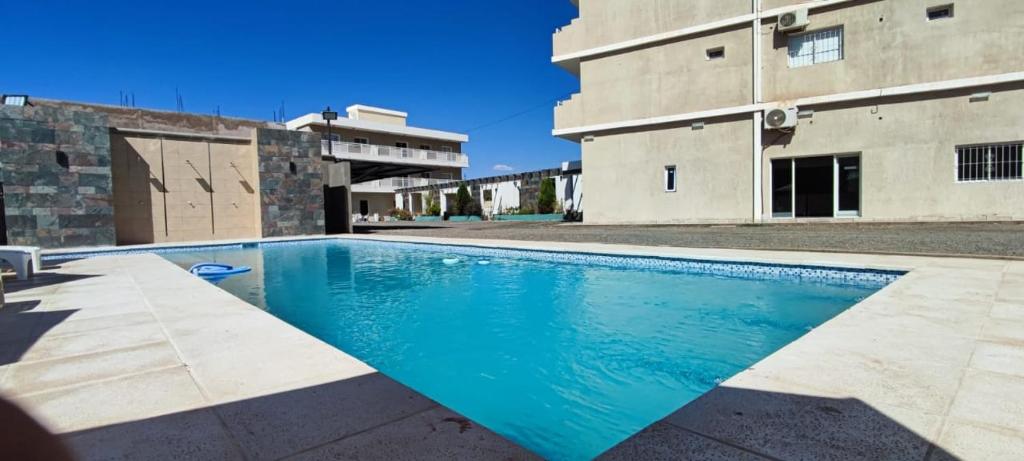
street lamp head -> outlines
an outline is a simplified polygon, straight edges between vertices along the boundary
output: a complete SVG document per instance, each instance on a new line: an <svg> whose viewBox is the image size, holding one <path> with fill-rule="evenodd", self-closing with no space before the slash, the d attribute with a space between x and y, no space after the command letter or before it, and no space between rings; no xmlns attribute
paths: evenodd
<svg viewBox="0 0 1024 461"><path fill-rule="evenodd" d="M31 105L28 100L28 95L2 95L0 98L0 104L5 105L18 106L22 106Z"/></svg>
<svg viewBox="0 0 1024 461"><path fill-rule="evenodd" d="M338 119L338 112L334 111L331 110L329 106L322 112L322 116L324 120L329 121L334 121Z"/></svg>

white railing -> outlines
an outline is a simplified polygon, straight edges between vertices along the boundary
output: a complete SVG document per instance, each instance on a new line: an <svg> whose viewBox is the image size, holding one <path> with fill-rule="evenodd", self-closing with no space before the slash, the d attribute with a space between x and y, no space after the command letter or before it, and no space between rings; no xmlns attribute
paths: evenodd
<svg viewBox="0 0 1024 461"><path fill-rule="evenodd" d="M356 155L371 158L386 158L450 162L462 164L468 164L468 156L460 153L395 147L379 145L342 142L334 141L330 147L334 156L341 157ZM328 141L322 140L323 155L328 155Z"/></svg>
<svg viewBox="0 0 1024 461"><path fill-rule="evenodd" d="M436 178L421 178L399 177L385 179L354 184L353 186L361 186L362 188L385 189L395 189L426 186L451 182L456 179Z"/></svg>

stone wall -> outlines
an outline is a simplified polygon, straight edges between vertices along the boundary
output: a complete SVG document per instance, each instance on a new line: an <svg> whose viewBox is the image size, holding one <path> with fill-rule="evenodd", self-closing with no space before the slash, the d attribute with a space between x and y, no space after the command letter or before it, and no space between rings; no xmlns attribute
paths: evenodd
<svg viewBox="0 0 1024 461"><path fill-rule="evenodd" d="M322 159L320 137L318 133L265 129L257 129L257 136L263 237L325 234Z"/></svg>
<svg viewBox="0 0 1024 461"><path fill-rule="evenodd" d="M49 106L28 107L0 106L0 177L4 190L8 244L40 246L46 248L110 245L115 244L115 228L112 195L111 158L109 130L106 115Z"/></svg>

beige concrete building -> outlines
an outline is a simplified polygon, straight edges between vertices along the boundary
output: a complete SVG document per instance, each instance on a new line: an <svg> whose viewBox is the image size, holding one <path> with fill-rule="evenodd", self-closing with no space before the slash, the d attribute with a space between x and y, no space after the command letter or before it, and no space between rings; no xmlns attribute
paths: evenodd
<svg viewBox="0 0 1024 461"><path fill-rule="evenodd" d="M397 189L430 185L462 179L462 169L469 166L469 157L462 152L462 143L468 142L468 135L415 127L407 125L407 113L393 110L359 105L347 107L347 116L331 122L331 134L328 138L327 125L321 114L310 114L288 122L287 127L292 130L319 132L322 137L324 157L351 164L351 213L355 220L382 220L390 209L401 208L417 213L423 212L423 200L419 193L408 196L396 193Z"/></svg>
<svg viewBox="0 0 1024 461"><path fill-rule="evenodd" d="M1024 132L1024 2L1009 0L575 0L581 15L553 35L553 62L580 77L580 92L556 106L554 135L582 143L588 223L709 223L784 222L814 219L845 221L983 220L1024 220L1022 161Z"/></svg>

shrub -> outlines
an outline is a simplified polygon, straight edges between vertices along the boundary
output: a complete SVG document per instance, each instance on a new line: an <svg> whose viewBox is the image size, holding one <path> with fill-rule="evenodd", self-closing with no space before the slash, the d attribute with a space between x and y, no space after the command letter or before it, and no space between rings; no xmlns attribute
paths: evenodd
<svg viewBox="0 0 1024 461"><path fill-rule="evenodd" d="M427 208L424 213L429 216L441 216L441 210L439 198L433 193L430 193L427 198L428 204Z"/></svg>
<svg viewBox="0 0 1024 461"><path fill-rule="evenodd" d="M547 178L542 181L538 198L537 210L541 214L550 214L554 212L556 201L555 182L553 178Z"/></svg>
<svg viewBox="0 0 1024 461"><path fill-rule="evenodd" d="M477 200L472 200L467 206L465 211L461 214L468 216L476 216L483 217L483 210L481 205Z"/></svg>
<svg viewBox="0 0 1024 461"><path fill-rule="evenodd" d="M459 186L456 196L454 211L456 215L466 215L469 207L473 200L466 185L464 184Z"/></svg>
<svg viewBox="0 0 1024 461"><path fill-rule="evenodd" d="M388 215L400 221L412 221L413 217L412 213L406 210L395 208L388 211Z"/></svg>
<svg viewBox="0 0 1024 461"><path fill-rule="evenodd" d="M515 214L522 215L528 215L537 214L533 206L529 204L525 204L516 210Z"/></svg>

